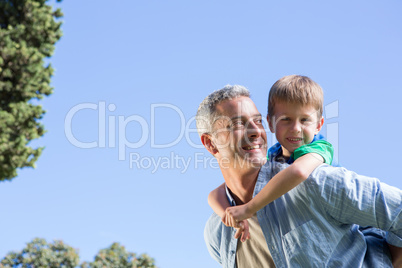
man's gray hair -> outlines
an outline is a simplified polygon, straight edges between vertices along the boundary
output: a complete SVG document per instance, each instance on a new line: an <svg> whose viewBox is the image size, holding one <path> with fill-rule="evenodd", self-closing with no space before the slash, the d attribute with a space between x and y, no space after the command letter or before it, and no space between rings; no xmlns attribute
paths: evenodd
<svg viewBox="0 0 402 268"><path fill-rule="evenodd" d="M196 124L198 132L200 136L205 133L212 133L213 128L213 124L218 115L217 116L216 106L221 102L225 100L230 100L242 96L246 97L250 97L250 93L245 87L238 85L227 85L223 88L215 91L206 97L201 103L197 111L196 120Z"/></svg>

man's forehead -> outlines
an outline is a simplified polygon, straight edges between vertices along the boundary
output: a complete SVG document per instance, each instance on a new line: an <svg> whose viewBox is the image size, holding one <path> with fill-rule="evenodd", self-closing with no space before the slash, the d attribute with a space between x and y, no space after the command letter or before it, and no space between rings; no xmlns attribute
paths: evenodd
<svg viewBox="0 0 402 268"><path fill-rule="evenodd" d="M246 97L239 97L234 99L222 101L217 107L216 111L216 115L214 119L214 124L218 122L222 123L239 119L246 120L250 118L261 117L261 113L257 109L254 103L250 98Z"/></svg>
<svg viewBox="0 0 402 268"><path fill-rule="evenodd" d="M225 115L217 115L214 119L214 123L218 122L218 121L223 123L223 122L239 120L247 120L251 118L258 118L262 117L261 113L254 113L256 114L246 115L239 115L230 117Z"/></svg>
<svg viewBox="0 0 402 268"><path fill-rule="evenodd" d="M246 112L247 111L248 112L252 110L257 110L257 109L254 103L249 97L242 96L233 99L229 99L221 101L220 103L216 105L216 110L218 114L225 115L232 117L231 114L237 113L238 114L242 114Z"/></svg>

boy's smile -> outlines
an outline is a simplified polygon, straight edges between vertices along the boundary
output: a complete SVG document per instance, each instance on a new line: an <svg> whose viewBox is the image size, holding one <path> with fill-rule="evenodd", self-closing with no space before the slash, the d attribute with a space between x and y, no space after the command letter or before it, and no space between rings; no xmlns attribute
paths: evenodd
<svg viewBox="0 0 402 268"><path fill-rule="evenodd" d="M323 123L323 118L319 119L317 111L313 106L290 103L280 101L275 104L275 113L273 117L268 119L271 131L276 134L276 138L282 147L283 155L286 157L290 157L294 150L305 144L309 144L320 130Z"/></svg>

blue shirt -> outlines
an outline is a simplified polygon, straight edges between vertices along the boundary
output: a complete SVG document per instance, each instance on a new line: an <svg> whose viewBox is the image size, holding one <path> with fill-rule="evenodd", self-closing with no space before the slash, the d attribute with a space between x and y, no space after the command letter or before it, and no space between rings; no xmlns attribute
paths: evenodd
<svg viewBox="0 0 402 268"><path fill-rule="evenodd" d="M387 231L386 239L389 244L402 247L402 221L401 217L402 203L402 191L382 183L377 179L362 176L342 168L333 167L323 164L314 171L307 180L256 213L276 267L371 267L392 267L388 249L382 244L371 247L357 225L366 226L374 226ZM237 245L237 241L234 237L235 230L224 225L218 215L213 214L208 221L205 228L204 235L208 250L213 258L224 267L235 267L235 257ZM289 165L268 161L261 169L254 190L254 197L273 176ZM234 201L227 192L230 203L234 206Z"/></svg>

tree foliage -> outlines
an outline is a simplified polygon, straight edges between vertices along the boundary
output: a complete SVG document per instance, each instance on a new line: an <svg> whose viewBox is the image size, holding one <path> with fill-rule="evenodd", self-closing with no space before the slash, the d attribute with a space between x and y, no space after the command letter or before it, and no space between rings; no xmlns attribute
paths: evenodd
<svg viewBox="0 0 402 268"><path fill-rule="evenodd" d="M43 239L36 238L31 242L20 252L12 252L6 255L0 262L0 268L58 268L62 267L67 268L75 268L79 263L79 256L76 250L60 241L55 241L49 244Z"/></svg>
<svg viewBox="0 0 402 268"><path fill-rule="evenodd" d="M0 268L72 268L76 267L87 268L157 268L154 263L154 259L146 254L142 254L138 258L135 253L129 252L123 246L118 243L113 243L110 247L100 250L95 257L93 262L84 262L79 265L79 259L78 250L75 249L65 244L61 241L55 241L52 243L47 243L45 239L35 238L32 242L28 243L22 251L18 252L11 252L4 257L0 262Z"/></svg>
<svg viewBox="0 0 402 268"><path fill-rule="evenodd" d="M33 102L51 94L53 89L50 85L50 79L53 73L53 69L49 63L45 64L45 59L51 56L54 50L55 44L62 36L61 23L56 20L62 16L60 9L55 10L50 6L46 4L46 0L0 0L0 180L10 180L17 176L17 168L33 167L43 148L33 148L29 146L29 142L44 135L44 127L38 122L45 112L40 105L35 105Z"/></svg>
<svg viewBox="0 0 402 268"><path fill-rule="evenodd" d="M83 268L113 268L117 267L122 268L156 268L154 261L154 259L145 254L141 255L137 258L135 253L127 252L123 246L118 243L114 243L108 248L100 250L96 256L94 261L90 263L84 263L80 266Z"/></svg>

